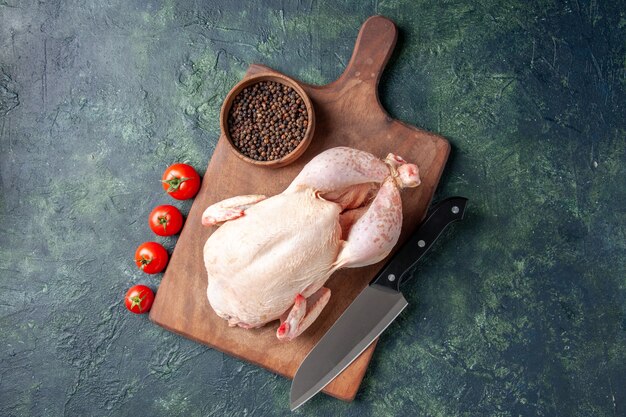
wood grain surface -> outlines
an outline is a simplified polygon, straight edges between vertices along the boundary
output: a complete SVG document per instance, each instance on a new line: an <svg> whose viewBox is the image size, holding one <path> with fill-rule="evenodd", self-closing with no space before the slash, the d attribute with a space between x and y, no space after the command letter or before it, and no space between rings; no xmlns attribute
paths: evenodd
<svg viewBox="0 0 626 417"><path fill-rule="evenodd" d="M379 15L368 19L361 28L352 57L344 72L336 81L324 86L316 86L300 83L313 102L316 115L316 127L312 143L300 159L288 166L277 169L262 168L248 164L235 156L222 134L203 179L202 187L193 204L157 294L150 316L153 322L179 334L291 379L304 357L383 265L385 261L367 267L341 270L334 274L327 283L332 292L331 300L315 323L304 333L292 342L280 343L275 336L278 321L259 329L249 330L228 327L227 323L213 312L206 298L207 278L203 262L203 245L215 229L202 227L200 223L201 214L207 206L226 198L244 194L264 194L269 196L281 193L307 162L324 150L337 146L347 146L367 151L382 158L391 151L418 165L423 183L418 188L402 190L404 221L400 242L404 241L424 217L447 160L450 147L444 138L392 119L380 105L377 90L379 79L396 42L397 30L393 22ZM324 392L340 399L351 400L355 397L375 347L375 343L326 387ZM269 68L253 63L245 77L261 73L277 73Z"/></svg>

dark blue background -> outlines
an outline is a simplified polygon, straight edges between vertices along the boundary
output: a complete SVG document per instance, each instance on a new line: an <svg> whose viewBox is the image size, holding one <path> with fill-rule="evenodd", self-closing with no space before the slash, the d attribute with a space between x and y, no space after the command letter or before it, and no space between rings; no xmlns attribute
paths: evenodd
<svg viewBox="0 0 626 417"><path fill-rule="evenodd" d="M397 48L382 79L381 100L392 116L448 137L453 148L437 197L461 194L471 199L466 222L454 226L421 264L406 291L410 306L383 336L355 402L348 404L320 395L294 414L298 415L399 416L626 416L626 185L624 168L626 164L626 6L623 1L349 1L276 1L252 6L230 1L0 1L0 416L233 416L288 415L289 381L170 333L125 310L121 300L128 286L143 282L157 289L160 278L143 275L132 263L133 251L141 241L154 239L145 221L154 205L173 202L160 190L159 177L169 163L187 161L203 172L219 137L218 114L223 98L252 62L262 63L309 83L325 84L337 78L348 61L359 28L368 16L380 13L393 19L401 30ZM172 249L175 239L157 239ZM175 203L186 212L190 203Z"/></svg>

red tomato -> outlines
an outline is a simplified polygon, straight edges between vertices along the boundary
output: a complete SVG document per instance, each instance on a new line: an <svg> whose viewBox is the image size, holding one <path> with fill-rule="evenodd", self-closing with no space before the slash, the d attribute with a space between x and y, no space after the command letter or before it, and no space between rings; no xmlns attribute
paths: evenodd
<svg viewBox="0 0 626 417"><path fill-rule="evenodd" d="M127 309L132 312L136 314L142 314L147 312L150 310L154 300L154 294L152 290L148 287L144 285L135 285L128 290L125 297L125 304Z"/></svg>
<svg viewBox="0 0 626 417"><path fill-rule="evenodd" d="M163 187L169 195L178 200L184 200L192 198L195 196L200 188L201 182L200 177L193 167L189 165L181 163L177 163L172 165L166 169L162 177L162 181Z"/></svg>
<svg viewBox="0 0 626 417"><path fill-rule="evenodd" d="M165 248L157 242L145 242L138 247L135 253L135 262L140 269L149 274L155 274L164 270L167 264L169 257Z"/></svg>
<svg viewBox="0 0 626 417"><path fill-rule="evenodd" d="M163 236L169 236L177 234L181 230L183 223L183 217L180 211L175 207L171 205L159 205L150 213L149 220L149 225L152 231L158 235Z"/></svg>

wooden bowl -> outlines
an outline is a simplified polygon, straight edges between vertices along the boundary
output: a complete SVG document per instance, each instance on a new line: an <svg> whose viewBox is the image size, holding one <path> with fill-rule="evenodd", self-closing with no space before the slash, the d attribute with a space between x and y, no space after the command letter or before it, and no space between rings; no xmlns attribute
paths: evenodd
<svg viewBox="0 0 626 417"><path fill-rule="evenodd" d="M286 76L275 74L259 74L244 79L233 87L226 97L222 106L220 114L220 124L221 130L231 146L232 151L241 159L246 162L262 167L277 168L285 166L293 162L303 154L308 147L312 139L315 126L315 118L314 109L311 101L307 94L297 82ZM236 96L245 88L262 81L273 81L287 86L293 88L302 99L307 109L308 123L304 136L295 149L279 159L268 161L261 161L253 159L244 154L238 150L230 136L228 125L228 116L232 105Z"/></svg>

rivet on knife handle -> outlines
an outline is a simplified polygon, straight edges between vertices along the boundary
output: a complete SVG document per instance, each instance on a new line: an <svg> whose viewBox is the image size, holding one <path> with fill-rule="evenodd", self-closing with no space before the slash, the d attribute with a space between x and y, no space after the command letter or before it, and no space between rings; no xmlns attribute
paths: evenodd
<svg viewBox="0 0 626 417"><path fill-rule="evenodd" d="M430 210L425 219L420 225L418 229L401 248L393 258L393 262L389 262L370 283L380 285L394 290L399 292L402 281L408 279L407 273L416 262L424 255L447 226L452 223L463 219L468 199L461 197L450 197L440 202Z"/></svg>

